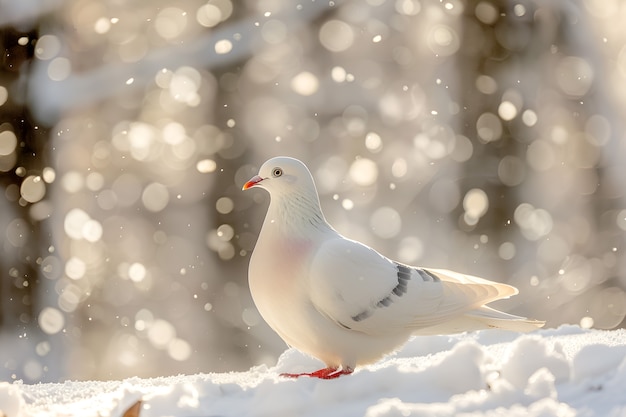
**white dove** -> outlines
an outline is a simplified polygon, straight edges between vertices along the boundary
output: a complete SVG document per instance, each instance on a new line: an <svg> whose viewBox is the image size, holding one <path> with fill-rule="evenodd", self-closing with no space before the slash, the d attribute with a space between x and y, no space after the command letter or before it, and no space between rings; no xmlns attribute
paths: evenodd
<svg viewBox="0 0 626 417"><path fill-rule="evenodd" d="M275 157L264 163L257 174L243 185L243 191L258 186L268 191L271 197L268 211L250 261L249 270L249 285L253 299L262 317L287 344L323 361L327 367L311 373L281 374L290 377L307 376L329 379L352 373L356 366L372 363L403 345L412 334L439 334L491 328L526 331L543 326L542 322L508 314L489 308L484 304L518 294L516 287L446 270L415 267L391 260L366 245L342 236L326 220L322 212L317 191L311 173L301 161L288 157Z"/></svg>

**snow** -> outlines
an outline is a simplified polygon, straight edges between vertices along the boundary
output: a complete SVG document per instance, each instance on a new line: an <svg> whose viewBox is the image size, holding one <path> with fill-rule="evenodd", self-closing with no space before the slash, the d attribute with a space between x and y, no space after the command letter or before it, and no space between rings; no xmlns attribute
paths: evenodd
<svg viewBox="0 0 626 417"><path fill-rule="evenodd" d="M19 382L0 384L0 408L7 417L80 416L101 416L122 417L131 406L141 401L140 416L329 416L403 417L408 416L524 416L531 417L554 416L626 416L626 398L623 387L626 383L626 330L584 330L576 326L563 326L557 329L548 329L522 334L494 330L448 336L415 337L397 352L376 364L357 369L354 374L333 380L322 380L309 378L289 379L278 376L282 372L312 371L321 364L293 349L285 350L274 367L259 366L243 372L185 375L148 379L132 378L119 381L72 381L30 385Z"/></svg>

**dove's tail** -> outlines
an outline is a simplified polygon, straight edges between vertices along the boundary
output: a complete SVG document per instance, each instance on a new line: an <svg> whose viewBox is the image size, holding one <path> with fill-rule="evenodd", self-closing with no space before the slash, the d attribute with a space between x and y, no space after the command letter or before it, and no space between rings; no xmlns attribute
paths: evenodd
<svg viewBox="0 0 626 417"><path fill-rule="evenodd" d="M545 322L531 319L502 312L486 306L482 306L463 315L453 318L452 320L419 330L416 334L427 335L445 334L488 329L500 329L519 332L528 332L544 326Z"/></svg>
<svg viewBox="0 0 626 417"><path fill-rule="evenodd" d="M481 307L466 314L465 316L483 323L489 328L497 328L507 330L523 332L534 330L544 326L545 322L514 315L502 312L486 306Z"/></svg>

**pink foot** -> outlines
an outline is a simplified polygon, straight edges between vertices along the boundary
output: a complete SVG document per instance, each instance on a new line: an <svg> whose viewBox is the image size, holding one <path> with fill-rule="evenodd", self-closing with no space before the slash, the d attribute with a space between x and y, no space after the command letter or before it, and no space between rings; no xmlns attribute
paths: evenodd
<svg viewBox="0 0 626 417"><path fill-rule="evenodd" d="M342 369L327 367L314 372L308 373L299 373L295 374L289 373L281 373L280 376L292 378L297 378L303 376L314 377L322 379L334 379L339 377L343 375L348 375L352 373L354 369L348 368Z"/></svg>

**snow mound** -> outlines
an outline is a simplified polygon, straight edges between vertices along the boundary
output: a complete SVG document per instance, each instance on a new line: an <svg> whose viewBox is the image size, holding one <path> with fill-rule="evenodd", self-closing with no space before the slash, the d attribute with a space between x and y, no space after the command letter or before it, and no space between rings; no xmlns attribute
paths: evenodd
<svg viewBox="0 0 626 417"><path fill-rule="evenodd" d="M128 416L127 410L140 401L139 413L141 417L166 416L354 416L379 417L434 416L516 416L533 417L556 416L626 416L626 333L624 329L612 331L583 330L575 326L565 326L558 329L547 329L524 335L500 331L488 331L448 336L415 337L401 350L376 364L358 369L354 374L333 380L302 378L294 380L280 377L278 373L312 371L322 364L290 348L283 354L274 368L260 366L243 373L183 375L151 379L132 378L121 381L96 381L27 385L17 382L0 384L0 408L7 417L78 416Z"/></svg>

